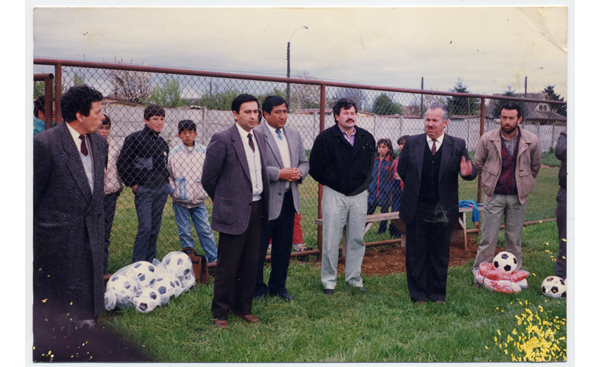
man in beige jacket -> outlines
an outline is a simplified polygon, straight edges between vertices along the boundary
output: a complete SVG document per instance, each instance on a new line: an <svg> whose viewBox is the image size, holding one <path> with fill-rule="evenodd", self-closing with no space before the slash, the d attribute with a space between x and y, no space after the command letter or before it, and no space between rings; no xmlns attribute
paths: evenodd
<svg viewBox="0 0 600 367"><path fill-rule="evenodd" d="M503 217L505 225L505 247L507 251L515 255L517 260L517 268L521 268L521 236L525 218L527 197L533 189L536 177L541 167L541 147L538 137L520 126L522 119L520 106L514 102L510 101L502 106L500 117L501 127L482 135L478 142L475 154L474 165L480 173L482 187L485 195L481 223L481 240L473 267L473 274L476 275L480 263L493 261L499 232ZM475 281L474 286L480 285Z"/></svg>

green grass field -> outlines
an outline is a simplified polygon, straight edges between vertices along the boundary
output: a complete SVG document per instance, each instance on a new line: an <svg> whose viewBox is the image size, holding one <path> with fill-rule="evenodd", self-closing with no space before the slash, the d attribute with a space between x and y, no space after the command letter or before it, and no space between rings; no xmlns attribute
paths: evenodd
<svg viewBox="0 0 600 367"><path fill-rule="evenodd" d="M566 299L552 299L541 295L540 284L545 277L554 273L554 259L557 249L556 223L550 222L526 227L523 233L523 265L531 274L528 278L529 287L518 294L503 294L472 286L471 262L463 266L449 269L447 305L428 304L420 306L412 304L409 298L405 274L365 277L366 294L361 294L346 286L341 275L334 296L323 295L318 263L311 261L292 261L287 286L295 301L288 304L276 297L254 303L253 312L262 322L258 325L250 325L230 316L230 329L222 330L212 326L210 308L213 292L212 283L208 286L197 286L149 314L139 314L134 309L106 312L101 315L101 324L116 330L140 345L142 349L156 361L169 362L468 362L527 360L543 360L562 361L566 359Z"/></svg>

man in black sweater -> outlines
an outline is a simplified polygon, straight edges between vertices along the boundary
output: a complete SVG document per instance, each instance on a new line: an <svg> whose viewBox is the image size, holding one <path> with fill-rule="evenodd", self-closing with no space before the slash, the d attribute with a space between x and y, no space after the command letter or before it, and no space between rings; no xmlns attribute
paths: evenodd
<svg viewBox="0 0 600 367"><path fill-rule="evenodd" d="M125 140L117 165L118 172L124 184L132 189L135 196L135 206L139 223L133 251L132 263L143 260L151 262L156 256L156 242L160 230L163 210L168 196L168 181L167 158L169 150L166 141L159 135L164 126L165 109L158 105L149 105L144 111L144 118L146 125L143 130L132 133Z"/></svg>
<svg viewBox="0 0 600 367"><path fill-rule="evenodd" d="M351 285L358 288L361 292L366 293L360 273L365 250L363 238L367 212L367 189L372 181L372 171L376 150L374 137L367 131L356 126L357 110L355 102L349 99L343 98L334 103L333 112L337 124L325 130L316 137L310 156L310 165L309 174L318 182L324 186L322 203L323 213L323 254L321 266L321 278L325 294L332 294L336 284L338 256L338 248L344 227L346 225L347 255L345 267L345 281Z"/></svg>

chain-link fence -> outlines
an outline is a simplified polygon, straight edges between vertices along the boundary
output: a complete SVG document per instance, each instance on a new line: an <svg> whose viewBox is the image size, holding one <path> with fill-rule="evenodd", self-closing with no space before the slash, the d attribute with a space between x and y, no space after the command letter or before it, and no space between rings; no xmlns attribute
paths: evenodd
<svg viewBox="0 0 600 367"><path fill-rule="evenodd" d="M468 94L448 93L323 82L316 80L291 79L288 97L286 79L174 69L155 68L131 65L35 59L36 64L55 65L55 97L58 107L61 93L74 85L87 84L104 94L103 113L109 116L112 124L109 137L115 143L117 155L123 153L123 146L128 136L145 129L144 110L149 104L160 104L165 110L164 126L160 134L171 154L166 160L150 159L156 146L137 146L136 154L141 158L134 162L138 179L146 179L162 164L166 165L174 153L186 150L178 133L179 121L192 120L197 126L195 139L198 157L187 167L178 167L188 172L185 178L187 206L192 207L204 197L199 188L199 172L204 150L213 134L232 126L234 122L230 103L240 93L248 93L256 96L261 103L269 95L280 95L288 100L290 109L286 125L296 128L300 134L308 157L316 136L323 130L336 123L330 108L337 99L345 97L353 99L359 107L357 125L371 132L377 141L383 138L390 139L397 158L398 152L398 139L403 136L424 133L424 114L431 103L440 102L448 106L451 120L445 133L464 139L472 157L481 134L499 127L499 108L504 100L515 100L522 105L524 117L522 126L539 137L543 151L543 167L537 178L534 192L529 196L526 221L553 218L559 162L554 158L553 150L560 132L566 128L566 103L551 101L537 94L535 99ZM126 186L118 197L111 236L109 271L113 272L130 262L139 225L133 191ZM301 206L301 233L296 234L307 247L318 248L318 185L309 175L300 186ZM161 258L170 251L182 249L173 204L173 197L169 195L162 214L162 223L157 241L157 258ZM460 180L460 200L478 200L477 180L469 182ZM378 233L378 226L374 226L365 237L366 242L387 240L392 238L388 232ZM196 229L190 226L197 251L202 252ZM209 198L205 202L209 216L213 205ZM43 94L43 86L35 86L36 93ZM60 111L56 111L57 121L60 121ZM213 234L218 244L218 233Z"/></svg>

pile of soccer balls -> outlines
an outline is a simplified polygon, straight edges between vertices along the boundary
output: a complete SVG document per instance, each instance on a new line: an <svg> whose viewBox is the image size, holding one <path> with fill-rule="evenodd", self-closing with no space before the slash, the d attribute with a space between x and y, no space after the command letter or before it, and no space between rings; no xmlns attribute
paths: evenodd
<svg viewBox="0 0 600 367"><path fill-rule="evenodd" d="M175 251L167 254L161 262L154 260L154 264L146 261L140 261L126 266L120 269L111 276L106 286L105 299L105 306L108 311L117 307L121 310L132 306L140 313L149 313L159 306L163 306L189 289L196 283L192 267L192 261L188 255L180 251Z"/></svg>
<svg viewBox="0 0 600 367"><path fill-rule="evenodd" d="M475 277L478 282L493 291L505 293L517 293L528 286L526 278L530 273L517 268L517 259L511 252L503 251L496 255L491 263L481 263Z"/></svg>

